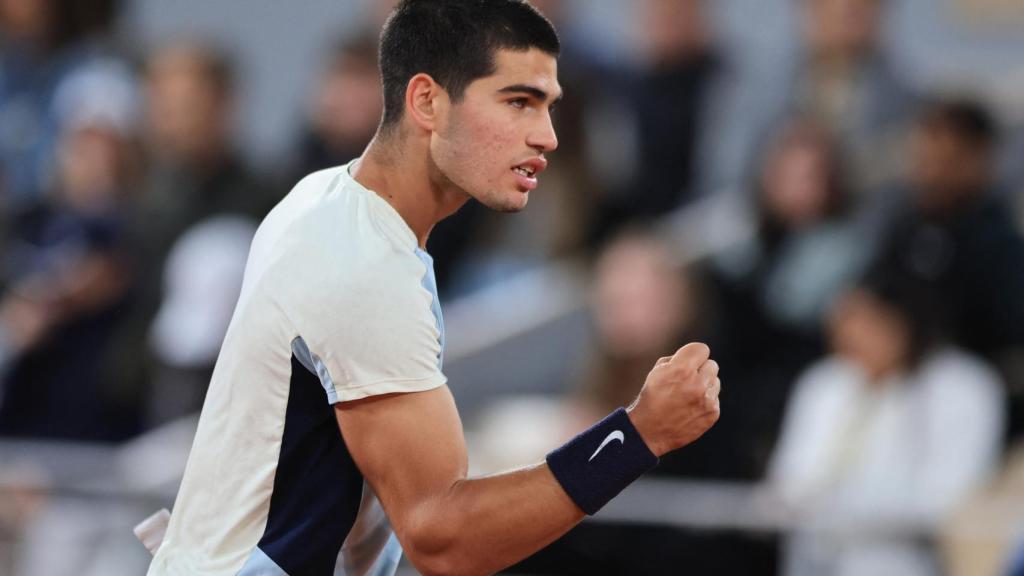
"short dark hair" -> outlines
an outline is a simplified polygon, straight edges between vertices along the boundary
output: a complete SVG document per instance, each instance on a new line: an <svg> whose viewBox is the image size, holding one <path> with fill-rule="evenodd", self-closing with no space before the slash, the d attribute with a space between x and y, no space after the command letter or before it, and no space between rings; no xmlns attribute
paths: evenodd
<svg viewBox="0 0 1024 576"><path fill-rule="evenodd" d="M966 97L956 97L952 98L939 98L927 103L919 117L919 125L927 129L936 129L949 133L958 140L980 150L989 150L994 146L998 137L997 124L992 115L984 105L977 101Z"/></svg>
<svg viewBox="0 0 1024 576"><path fill-rule="evenodd" d="M384 113L382 128L392 126L401 118L404 106L405 90L410 79L418 73L427 73L446 90L453 101L457 102L462 98L465 88L474 80L493 74L495 70L495 52L500 49L524 51L534 48L555 56L560 53L560 42L552 24L538 11L525 0L402 0L385 23L380 40L380 67L384 98Z"/></svg>
<svg viewBox="0 0 1024 576"><path fill-rule="evenodd" d="M950 324L949 310L941 304L934 286L924 279L906 271L891 269L876 268L867 272L856 287L869 294L880 303L900 316L907 330L907 348L909 369L918 367L928 354L947 341Z"/></svg>

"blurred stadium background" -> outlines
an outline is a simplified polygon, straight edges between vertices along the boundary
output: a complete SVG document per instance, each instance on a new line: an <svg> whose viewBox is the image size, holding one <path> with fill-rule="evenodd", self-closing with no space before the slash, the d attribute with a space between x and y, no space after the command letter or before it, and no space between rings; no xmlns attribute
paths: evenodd
<svg viewBox="0 0 1024 576"><path fill-rule="evenodd" d="M653 361L689 339L708 341L723 368L722 420L700 443L665 458L659 470L549 548L510 570L509 574L908 575L1024 575L1024 53L1024 3L1006 0L537 0L564 37L560 74L567 98L555 114L561 145L524 214L495 216L469 204L430 237L449 331L445 367L464 419L475 474L531 462L611 408L631 401ZM210 372L238 290L249 241L260 218L306 172L348 161L362 152L380 113L375 57L376 34L392 3L385 0L177 0L0 0L0 576L143 574L149 557L129 529L155 509L172 504Z"/></svg>

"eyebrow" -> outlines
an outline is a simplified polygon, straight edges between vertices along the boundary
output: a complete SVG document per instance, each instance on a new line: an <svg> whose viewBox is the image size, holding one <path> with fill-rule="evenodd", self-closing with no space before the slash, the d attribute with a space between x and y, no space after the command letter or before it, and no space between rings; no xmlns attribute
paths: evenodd
<svg viewBox="0 0 1024 576"><path fill-rule="evenodd" d="M525 84L516 84L502 88L497 91L500 93L525 93L530 95L533 97L542 101L547 101L549 96L547 92L537 87ZM561 93L550 103L554 104L558 102L563 98Z"/></svg>

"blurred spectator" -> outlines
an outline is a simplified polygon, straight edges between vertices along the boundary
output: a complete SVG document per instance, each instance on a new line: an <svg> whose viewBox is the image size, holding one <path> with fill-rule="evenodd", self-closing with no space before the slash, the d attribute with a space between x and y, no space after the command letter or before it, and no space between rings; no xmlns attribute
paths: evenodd
<svg viewBox="0 0 1024 576"><path fill-rule="evenodd" d="M377 64L377 39L372 36L362 36L355 40L339 42L333 49L327 66L318 82L312 97L310 116L299 146L299 155L292 179L293 183L310 172L345 163L359 157L374 135L383 111L380 80Z"/></svg>
<svg viewBox="0 0 1024 576"><path fill-rule="evenodd" d="M235 215L223 215L207 218L185 231L169 253L164 273L164 297L150 330L148 338L155 366L151 376L146 412L149 422L164 422L193 413L201 407L219 350L239 295L250 244L256 230L256 224L252 219Z"/></svg>
<svg viewBox="0 0 1024 576"><path fill-rule="evenodd" d="M163 238L176 237L183 228L203 216L220 212L241 212L258 218L265 213L275 200L240 158L233 141L233 130L235 97L234 70L226 58L207 46L179 43L157 50L148 60L146 70L146 86L148 98L147 135L151 165L147 177L147 188L140 201L140 210L161 214L160 222L146 221L149 236ZM161 229L161 235L151 229L154 225Z"/></svg>
<svg viewBox="0 0 1024 576"><path fill-rule="evenodd" d="M712 192L733 188L743 181L757 146L780 120L795 115L811 118L836 135L851 170L851 191L858 197L865 192L873 192L896 176L898 155L893 153L902 126L912 109L913 96L879 45L885 11L890 3L883 0L799 0L803 49L791 72L766 77L758 71L748 71L722 90L731 91L720 100L721 107L715 111L702 161L707 170L702 179L703 192Z"/></svg>
<svg viewBox="0 0 1024 576"><path fill-rule="evenodd" d="M74 71L102 52L103 35L109 32L119 4L118 0L0 0L0 213L8 211L18 203L32 200L54 184L52 180L56 171L55 149L61 129L53 107L53 99L62 82Z"/></svg>
<svg viewBox="0 0 1024 576"><path fill-rule="evenodd" d="M707 264L714 287L716 322L712 346L722 365L729 367L729 387L721 396L724 417L715 428L729 429L737 444L731 449L737 467L720 472L731 477L760 478L772 446L793 378L823 351L821 323L834 298L864 269L870 254L870 241L850 216L848 184L835 144L821 128L799 119L777 132L764 155L753 198L754 211L742 225L757 231L748 240L711 256Z"/></svg>
<svg viewBox="0 0 1024 576"><path fill-rule="evenodd" d="M1003 417L1001 385L995 373L979 360L955 348L943 345L934 309L916 284L905 279L874 278L843 297L831 319L832 355L812 366L801 376L787 411L784 431L771 464L769 480L782 502L792 509L803 528L790 538L784 563L786 575L880 575L906 576L938 574L937 558L921 537L934 533L945 515L994 471L999 458Z"/></svg>
<svg viewBox="0 0 1024 576"><path fill-rule="evenodd" d="M938 100L923 109L913 129L910 151L910 202L893 226L874 266L883 275L910 275L924 282L949 316L953 339L960 345L996 363L1004 371L1016 408L1010 422L1010 433L1017 435L1024 427L1021 401L1024 397L1024 375L1019 371L1024 339L1024 241L1014 225L1006 204L993 190L992 158L998 142L995 123L983 106L968 100Z"/></svg>
<svg viewBox="0 0 1024 576"><path fill-rule="evenodd" d="M617 128L616 143L607 141L595 142L594 169L614 183L610 197L602 199L596 235L600 237L620 223L636 218L650 218L666 213L693 197L694 156L708 91L718 66L703 0L643 0L637 4L634 34L637 44L639 60L634 69L619 71L621 78L610 79L601 87L619 108L611 112L627 120L627 124Z"/></svg>
<svg viewBox="0 0 1024 576"><path fill-rule="evenodd" d="M82 440L121 439L136 431L132 410L103 377L101 359L111 340L115 310L122 304L126 286L124 268L124 203L135 184L134 139L136 104L134 78L115 63L96 62L73 73L55 99L63 129L58 147L56 188L20 216L6 257L7 288L0 300L0 353L10 364L3 379L4 397L0 405L0 432L5 434Z"/></svg>
<svg viewBox="0 0 1024 576"><path fill-rule="evenodd" d="M856 275L868 256L860 231L849 219L849 192L848 179L835 144L828 133L812 123L796 120L779 130L765 155L756 190L756 218L748 223L758 231L750 243L725 252L715 257L714 265L722 275L761 293L755 297L774 323L803 332L816 332L835 295Z"/></svg>
<svg viewBox="0 0 1024 576"><path fill-rule="evenodd" d="M629 406L639 392L649 372L660 357L671 355L684 343L693 339L699 306L695 298L693 281L682 272L667 246L653 236L634 230L619 236L603 250L595 266L594 293L592 302L595 334L595 352L581 381L578 402L588 410L584 422L590 422L619 407Z"/></svg>
<svg viewBox="0 0 1024 576"><path fill-rule="evenodd" d="M621 233L606 246L598 257L593 270L594 289L590 299L593 330L591 349L574 386L556 385L551 388L569 391L567 398L553 403L536 399L515 400L495 408L482 422L481 443L485 452L477 463L487 472L522 465L542 457L554 446L568 439L616 408L629 406L641 389L649 372L660 357L672 354L698 330L697 316L699 308L695 298L693 281L681 271L670 250L662 241L638 228L630 228ZM506 421L529 433L510 433L501 426ZM522 417L544 420L523 426ZM557 417L547 418L542 415L555 413Z"/></svg>
<svg viewBox="0 0 1024 576"><path fill-rule="evenodd" d="M700 267L682 268L664 241L637 229L626 229L602 251L595 268L594 293L592 301L595 335L593 350L579 381L573 402L578 430L620 406L628 406L639 392L649 371L660 357L670 355L687 342L708 340L715 313L709 304ZM743 427L740 420L744 413L737 408L696 443L681 451L665 455L654 474L693 478L730 478L742 475L749 465L748 441L738 437ZM750 402L733 380L734 367L728 366L728 390L723 390L723 405L731 408L736 404Z"/></svg>
<svg viewBox="0 0 1024 576"><path fill-rule="evenodd" d="M275 197L257 176L247 168L235 149L233 141L234 99L234 72L226 59L208 47L187 43L175 43L154 52L146 62L147 134L148 165L144 176L142 193L133 206L130 223L133 288L129 305L120 315L117 342L109 353L110 379L139 394L143 392L159 367L148 344L147 334L165 296L163 291L168 257L174 245L190 228L213 216L230 215L247 218L255 225L275 203ZM149 423L157 423L161 418L152 414ZM224 288L233 293L229 282ZM210 293L211 300L220 297Z"/></svg>

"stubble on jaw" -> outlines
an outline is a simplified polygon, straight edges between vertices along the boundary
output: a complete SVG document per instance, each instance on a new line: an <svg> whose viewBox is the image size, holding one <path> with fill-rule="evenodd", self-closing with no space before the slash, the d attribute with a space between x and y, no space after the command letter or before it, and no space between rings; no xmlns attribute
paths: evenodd
<svg viewBox="0 0 1024 576"><path fill-rule="evenodd" d="M428 176L433 187L446 193L453 192L471 199L470 194L461 186L454 182L440 167L435 160L433 154L429 153L427 158L428 162Z"/></svg>
<svg viewBox="0 0 1024 576"><path fill-rule="evenodd" d="M433 154L428 154L428 169L430 181L435 188L446 191L455 192L469 200L475 199L489 209L504 213L516 213L525 209L526 202L521 205L506 201L502 192L491 189L483 192L478 196L472 195L462 186L457 183L444 172L434 159ZM527 195L528 191L521 194Z"/></svg>

